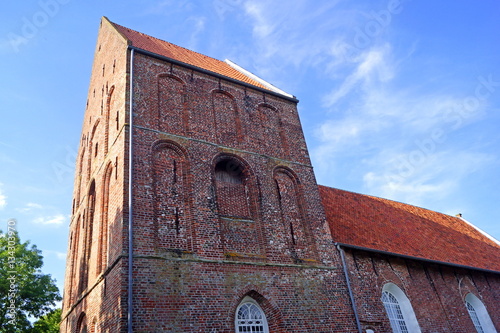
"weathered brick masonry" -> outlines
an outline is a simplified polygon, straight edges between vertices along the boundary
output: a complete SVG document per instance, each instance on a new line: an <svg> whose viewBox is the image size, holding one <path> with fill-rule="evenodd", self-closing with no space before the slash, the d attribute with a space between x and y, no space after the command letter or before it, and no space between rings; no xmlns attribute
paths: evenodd
<svg viewBox="0 0 500 333"><path fill-rule="evenodd" d="M500 270L498 242L491 239L463 220L461 216L451 216L385 199L319 186L320 193L333 238L345 254L345 261L360 323L363 329L371 329L375 332L392 332L381 297L384 288L392 285L401 290L409 300L418 326L407 332L477 332L465 305L466 299L472 295L480 300L484 306L482 315L487 314L497 329L500 324ZM488 317L482 324L483 332L495 332L495 328L488 325Z"/></svg>
<svg viewBox="0 0 500 333"><path fill-rule="evenodd" d="M342 236L347 233L369 234L374 225L354 229L345 222L344 213L357 217L366 214L362 205L342 206L342 200L331 199L344 208L342 215L325 203L335 191L317 185L299 120L296 99L224 63L112 23L103 17L98 37L77 163L63 306L62 332L127 332L129 314L134 332L238 332L236 314L244 303L264 314L269 332L358 332L358 324L361 331L390 332L391 328L381 297L384 286L391 283L403 290L413 306L421 332L474 332L474 326L465 306L465 296L472 292L484 303L495 325L499 327L499 269L494 265L485 269L486 257L475 271L473 261L466 267L457 267L419 260L417 255L374 247L366 240L360 245ZM133 224L132 308L128 307L129 221ZM366 197L339 191L361 204ZM341 257L344 252L350 284L346 279ZM133 149L131 175L129 171L129 144ZM498 246L492 243L488 253L498 253ZM350 286L354 295L355 313L349 294ZM475 245L482 246L483 239L477 238ZM133 204L129 207L129 185ZM369 216L366 221L381 222ZM409 213L408 205L399 210ZM130 127L130 111L134 122Z"/></svg>
<svg viewBox="0 0 500 333"><path fill-rule="evenodd" d="M134 57L133 78L133 209L134 213L133 232L133 332L234 332L235 309L246 295L255 299L266 314L270 332L310 331L325 332L355 332L356 328L339 259L328 230L297 112L296 100L172 62L136 52ZM91 81L75 188L75 204L71 228L70 255L66 282L62 331L78 331L87 325L89 331L126 331L127 262L128 113L128 94L130 55L126 42L109 21L102 20Z"/></svg>
<svg viewBox="0 0 500 333"><path fill-rule="evenodd" d="M401 258L352 249L348 249L346 253L353 291L358 309L360 320L364 328L370 328L377 332L392 332L380 297L380 292L386 283L394 283L404 290L410 300L422 332L432 332L467 333L476 331L464 303L465 296L469 293L482 296L482 301L487 305L493 321L498 325L498 321L499 305L500 278L494 274Z"/></svg>

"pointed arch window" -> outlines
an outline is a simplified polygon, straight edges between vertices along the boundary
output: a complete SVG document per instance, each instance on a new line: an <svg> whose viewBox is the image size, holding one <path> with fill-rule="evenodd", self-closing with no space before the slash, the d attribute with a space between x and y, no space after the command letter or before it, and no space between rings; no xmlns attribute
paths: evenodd
<svg viewBox="0 0 500 333"><path fill-rule="evenodd" d="M257 302L253 298L246 296L242 301L238 307L236 311L235 322L236 333L247 332L256 332L269 333L269 330L266 317L263 311Z"/></svg>
<svg viewBox="0 0 500 333"><path fill-rule="evenodd" d="M476 311L473 305L470 303L466 301L466 306L470 316L476 329L478 333L484 333L484 331L480 322Z"/></svg>
<svg viewBox="0 0 500 333"><path fill-rule="evenodd" d="M483 303L476 296L471 293L468 293L465 299L465 304L467 309L475 328L478 333L496 332L495 328L487 311Z"/></svg>
<svg viewBox="0 0 500 333"><path fill-rule="evenodd" d="M391 327L394 333L419 333L421 332L415 315L413 309L409 300L402 290L399 287L392 283L388 283L383 287L382 296L382 300L391 325Z"/></svg>
<svg viewBox="0 0 500 333"><path fill-rule="evenodd" d="M382 295L382 300L391 324L391 326L394 332L398 332L405 333L409 332L406 323L399 303L396 297L391 293L385 290Z"/></svg>

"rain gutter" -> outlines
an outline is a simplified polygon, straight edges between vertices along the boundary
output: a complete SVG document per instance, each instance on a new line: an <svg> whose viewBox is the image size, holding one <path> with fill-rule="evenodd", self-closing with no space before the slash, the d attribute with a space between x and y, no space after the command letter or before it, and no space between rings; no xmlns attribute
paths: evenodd
<svg viewBox="0 0 500 333"><path fill-rule="evenodd" d="M127 333L133 333L132 325L133 313L133 279L132 281L133 273L133 185L133 111L133 81L134 52L134 48L131 48L130 59L129 84L129 164L128 209L128 273L127 316Z"/></svg>
<svg viewBox="0 0 500 333"><path fill-rule="evenodd" d="M282 94L274 91L259 87L227 76L186 63L164 56L142 49L129 45L129 49L134 50L139 53L161 60L170 62L177 65L206 74L220 78L230 82L250 88L264 93L282 98L295 103L298 103L298 99L296 97Z"/></svg>
<svg viewBox="0 0 500 333"><path fill-rule="evenodd" d="M380 254L392 256L419 261L435 264L442 265L471 270L495 274L500 274L500 271L490 270L488 269L469 266L447 262L437 260L429 259L407 255L386 251L373 249L359 246L342 243L337 242L335 245L340 246L347 248L375 253Z"/></svg>
<svg viewBox="0 0 500 333"><path fill-rule="evenodd" d="M345 259L345 255L344 251L339 243L335 244L340 253L344 272L348 289L349 295L351 302L352 307L355 317L358 333L362 333L362 329L358 314L356 305L350 282L348 271Z"/></svg>

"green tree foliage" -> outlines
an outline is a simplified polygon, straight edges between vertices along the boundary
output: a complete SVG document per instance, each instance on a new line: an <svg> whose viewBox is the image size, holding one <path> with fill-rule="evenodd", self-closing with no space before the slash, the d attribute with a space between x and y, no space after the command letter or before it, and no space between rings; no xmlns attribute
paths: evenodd
<svg viewBox="0 0 500 333"><path fill-rule="evenodd" d="M0 332L30 332L32 325L27 318L39 318L51 312L56 301L60 301L61 297L55 282L50 275L42 273L43 259L41 252L35 245L30 245L29 241L21 243L18 232L10 229L5 233L0 230Z"/></svg>
<svg viewBox="0 0 500 333"><path fill-rule="evenodd" d="M57 308L59 309L55 309L35 322L33 328L29 333L59 333L60 324L61 318L61 309Z"/></svg>

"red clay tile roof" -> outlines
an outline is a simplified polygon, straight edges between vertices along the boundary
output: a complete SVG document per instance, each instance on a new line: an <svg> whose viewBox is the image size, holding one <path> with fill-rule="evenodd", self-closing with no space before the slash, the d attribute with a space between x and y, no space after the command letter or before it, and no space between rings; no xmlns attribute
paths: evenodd
<svg viewBox="0 0 500 333"><path fill-rule="evenodd" d="M332 235L335 242L408 256L477 268L500 272L500 246L469 224L460 218L389 200L350 192L323 186L319 186L320 193Z"/></svg>
<svg viewBox="0 0 500 333"><path fill-rule="evenodd" d="M137 48L184 63L240 81L250 84L254 86L268 90L270 90L260 83L230 66L230 65L224 62L204 55L173 44L156 38L130 29L119 25L115 23L112 23L116 30L129 41L129 44Z"/></svg>

